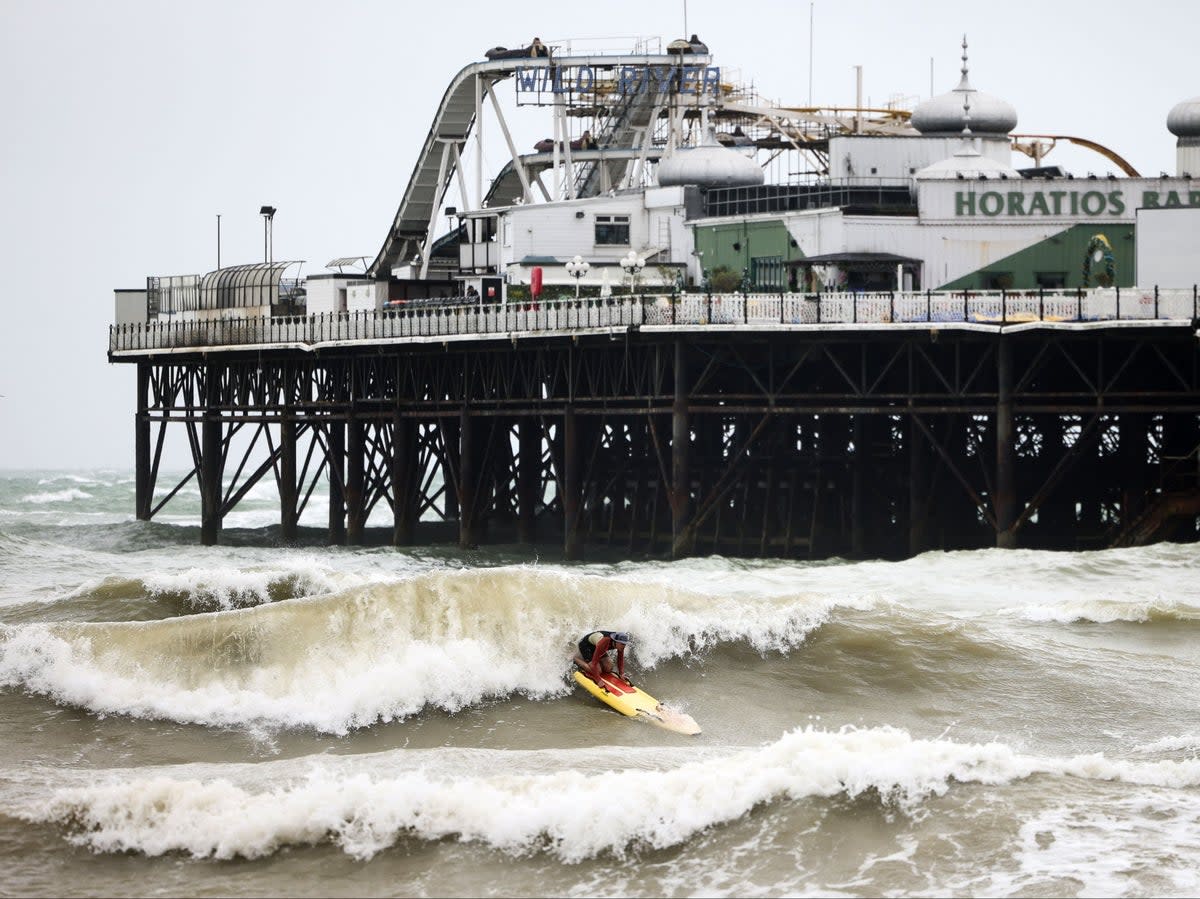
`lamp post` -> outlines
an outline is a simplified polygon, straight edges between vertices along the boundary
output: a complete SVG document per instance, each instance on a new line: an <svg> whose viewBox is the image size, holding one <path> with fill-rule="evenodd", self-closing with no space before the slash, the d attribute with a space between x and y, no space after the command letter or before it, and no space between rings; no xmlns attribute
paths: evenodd
<svg viewBox="0 0 1200 899"><path fill-rule="evenodd" d="M269 264L273 263L273 238L272 233L273 217L277 208L267 205L260 207L260 213L264 218L264 261Z"/></svg>
<svg viewBox="0 0 1200 899"><path fill-rule="evenodd" d="M566 263L565 268L568 274L574 278L576 282L576 298L578 301L580 294L580 280L586 275L590 268L590 264L579 255L575 255L571 260Z"/></svg>
<svg viewBox="0 0 1200 899"><path fill-rule="evenodd" d="M620 259L620 264L630 279L630 294L633 295L637 277L644 267L645 261L637 255L635 251L631 250L628 254Z"/></svg>

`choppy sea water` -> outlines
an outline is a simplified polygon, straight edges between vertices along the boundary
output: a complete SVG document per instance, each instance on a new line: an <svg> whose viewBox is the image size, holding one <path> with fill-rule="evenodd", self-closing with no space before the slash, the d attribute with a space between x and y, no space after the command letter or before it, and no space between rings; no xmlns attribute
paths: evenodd
<svg viewBox="0 0 1200 899"><path fill-rule="evenodd" d="M928 554L903 562L697 560L560 562L554 548L412 549L278 546L273 489L253 493L226 522L223 546L203 548L186 492L152 523L133 520L133 479L126 471L0 473L0 896L486 896L1196 896L1200 880L1200 546L1171 544L1082 554L999 550ZM631 673L646 690L695 717L704 733L686 738L611 712L567 679L573 641L596 626L632 632ZM318 524L324 511L317 496L306 513Z"/></svg>

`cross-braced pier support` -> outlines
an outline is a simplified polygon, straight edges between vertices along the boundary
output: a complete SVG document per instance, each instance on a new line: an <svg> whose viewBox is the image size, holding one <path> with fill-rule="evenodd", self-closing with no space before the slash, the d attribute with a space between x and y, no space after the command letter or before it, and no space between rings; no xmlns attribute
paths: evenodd
<svg viewBox="0 0 1200 899"><path fill-rule="evenodd" d="M135 512L149 520L194 476L200 485L201 542L218 543L224 518L258 480L274 477L278 490L280 540L313 539L300 522L318 485L329 496L325 539L332 543L390 542L398 546L444 539L466 547L495 543L553 544L570 560L596 549L627 555L904 556L935 548L1105 546L1153 520L1177 539L1197 539L1196 519L1186 516L1188 490L1200 493L1200 365L1191 329L1130 326L1086 329L841 331L685 333L662 330L501 342L347 347L317 355L283 351L138 358ZM193 464L172 490L156 491L167 431L186 437Z"/></svg>

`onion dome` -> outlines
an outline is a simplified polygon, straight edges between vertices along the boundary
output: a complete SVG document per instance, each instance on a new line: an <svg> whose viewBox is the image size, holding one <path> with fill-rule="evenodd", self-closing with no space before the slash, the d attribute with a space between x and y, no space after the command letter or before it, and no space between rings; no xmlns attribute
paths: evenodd
<svg viewBox="0 0 1200 899"><path fill-rule="evenodd" d="M957 178L974 180L1011 178L1019 180L1022 176L1017 170L1010 166L982 154L975 148L972 140L964 139L962 147L952 156L922 169L915 174L915 179L922 180L953 179Z"/></svg>
<svg viewBox="0 0 1200 899"><path fill-rule="evenodd" d="M756 161L741 151L722 146L709 129L704 140L699 146L688 148L679 148L659 162L657 173L659 186L695 185L707 187L737 187L761 185L764 181L763 171Z"/></svg>
<svg viewBox="0 0 1200 899"><path fill-rule="evenodd" d="M971 111L970 124L975 134L1007 134L1015 128L1017 123L1017 113L1012 105L1003 100L976 90L969 84L966 53L967 43L964 35L963 44L963 63L961 81L955 89L919 104L914 111L910 120L914 128L922 134L957 133L963 129L964 124L963 114L964 102L969 102Z"/></svg>
<svg viewBox="0 0 1200 899"><path fill-rule="evenodd" d="M984 180L992 178L1021 178L1020 173L1008 164L984 155L979 152L971 126L974 120L971 102L971 93L963 93L960 117L963 124L959 148L953 156L923 168L915 176L916 180L957 179Z"/></svg>
<svg viewBox="0 0 1200 899"><path fill-rule="evenodd" d="M1180 138L1193 138L1200 137L1200 95L1179 103L1172 108L1167 119L1167 127L1170 132Z"/></svg>

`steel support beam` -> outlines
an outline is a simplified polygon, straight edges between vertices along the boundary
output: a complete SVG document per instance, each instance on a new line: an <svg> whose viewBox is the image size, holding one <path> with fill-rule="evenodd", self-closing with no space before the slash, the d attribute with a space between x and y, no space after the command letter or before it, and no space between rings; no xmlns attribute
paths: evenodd
<svg viewBox="0 0 1200 899"><path fill-rule="evenodd" d="M345 497L345 474L346 470L345 435L345 421L332 419L327 422L328 436L327 454L329 486L328 519L328 544L333 545L342 545L346 544Z"/></svg>
<svg viewBox="0 0 1200 899"><path fill-rule="evenodd" d="M996 546L1000 548L1015 548L1017 544L1015 525L1016 517L1015 438L1012 391L1013 381L1011 340L1002 336L997 339L997 393L995 439L996 459L994 509L996 532Z"/></svg>
<svg viewBox="0 0 1200 899"><path fill-rule="evenodd" d="M280 465L279 484L280 506L280 527L281 539L285 542L294 542L298 535L298 492L297 469L297 423L290 413L286 412L280 424Z"/></svg>
<svg viewBox="0 0 1200 899"><path fill-rule="evenodd" d="M135 421L135 511L138 520L149 520L151 516L153 489L151 462L151 424L149 414L149 404L151 365L148 361L142 361L137 364L137 389Z"/></svg>
<svg viewBox="0 0 1200 899"><path fill-rule="evenodd" d="M348 545L359 545L363 543L366 513L365 504L365 434L366 424L351 411L347 427L346 486L345 493L347 526L346 541Z"/></svg>
<svg viewBox="0 0 1200 899"><path fill-rule="evenodd" d="M927 445L920 428L910 415L908 422L907 442L908 446L908 554L914 557L927 549L927 514L926 499L929 480Z"/></svg>
<svg viewBox="0 0 1200 899"><path fill-rule="evenodd" d="M390 470L393 500L393 527L392 544L397 547L412 545L414 541L419 483L417 437L417 425L413 419L402 416L398 406L393 412L392 451Z"/></svg>
<svg viewBox="0 0 1200 899"><path fill-rule="evenodd" d="M672 409L672 472L670 502L672 517L672 543L676 557L691 554L695 544L681 541L690 511L690 478L689 459L690 433L688 393L689 389L686 346L684 341L677 339L674 343L674 397Z"/></svg>
<svg viewBox="0 0 1200 899"><path fill-rule="evenodd" d="M459 463L458 494L459 520L459 548L473 548L477 541L475 530L476 502L476 482L479 475L476 445L475 424L467 406L462 406L459 418Z"/></svg>
<svg viewBox="0 0 1200 899"><path fill-rule="evenodd" d="M220 404L221 395L220 388L221 371L217 364L209 364L206 369L204 407L201 437L200 481L201 493L201 544L207 546L217 545L221 529L223 454L222 426Z"/></svg>
<svg viewBox="0 0 1200 899"><path fill-rule="evenodd" d="M578 560L582 554L582 543L579 532L580 490L580 452L578 438L578 426L574 404L567 404L563 415L562 468L563 472L562 489L562 506L564 537L564 555L567 560Z"/></svg>
<svg viewBox="0 0 1200 899"><path fill-rule="evenodd" d="M518 434L517 484L518 536L519 542L532 545L536 537L536 514L541 485L542 469L542 426L540 416L524 416L519 419Z"/></svg>

